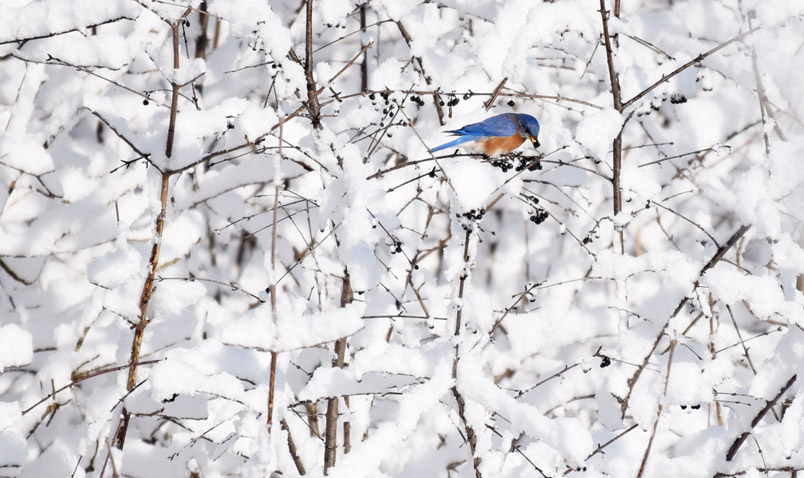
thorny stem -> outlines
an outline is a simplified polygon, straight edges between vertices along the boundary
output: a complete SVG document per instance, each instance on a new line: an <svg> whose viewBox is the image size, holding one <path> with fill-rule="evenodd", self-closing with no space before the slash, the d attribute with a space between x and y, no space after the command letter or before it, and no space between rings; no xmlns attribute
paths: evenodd
<svg viewBox="0 0 804 478"><path fill-rule="evenodd" d="M339 400L337 396L328 399L326 415L325 436L324 474L327 474L328 469L335 465L337 446L336 442L337 434L338 410ZM350 277L347 269L344 274L340 306L344 307L354 301L354 294L351 286ZM344 337L335 341L335 357L332 363L332 367L344 368L345 362L346 338Z"/></svg>
<svg viewBox="0 0 804 478"><path fill-rule="evenodd" d="M460 344L456 342L455 349L455 356L453 361L452 376L454 383L452 390L453 395L457 403L459 417L463 423L467 439L473 459L473 465L475 472L476 478L483 478L479 468L481 459L477 454L476 448L477 444L477 437L473 428L466 420L465 411L465 401L457 386L457 376L458 364L460 357ZM467 229L465 237L463 260L464 260L464 268L459 279L460 280L458 298L461 303L463 299L465 282L468 276L469 258L469 246L471 231ZM456 315L456 323L454 337L459 337L461 330L463 304L460 303Z"/></svg>

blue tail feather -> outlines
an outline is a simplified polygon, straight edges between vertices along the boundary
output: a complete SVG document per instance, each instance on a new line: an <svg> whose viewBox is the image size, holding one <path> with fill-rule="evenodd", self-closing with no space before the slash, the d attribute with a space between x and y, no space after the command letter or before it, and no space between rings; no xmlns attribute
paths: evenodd
<svg viewBox="0 0 804 478"><path fill-rule="evenodd" d="M452 141L447 143L436 147L430 150L434 153L446 149L457 146L464 143L473 141L477 139L476 137L466 136L462 136Z"/></svg>

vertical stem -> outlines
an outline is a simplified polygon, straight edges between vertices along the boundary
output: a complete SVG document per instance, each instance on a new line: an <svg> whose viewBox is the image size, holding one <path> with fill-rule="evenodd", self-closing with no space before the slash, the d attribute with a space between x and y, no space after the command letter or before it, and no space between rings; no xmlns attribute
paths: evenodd
<svg viewBox="0 0 804 478"><path fill-rule="evenodd" d="M288 425L286 420L283 418L281 422L282 429L286 431L288 435L288 445L290 453L295 465L297 470L300 475L305 475L306 471L304 466L299 456L298 455L297 450Z"/></svg>
<svg viewBox="0 0 804 478"><path fill-rule="evenodd" d="M771 116L774 120L774 132L784 141L786 141L785 135L781 130L775 117L767 102L767 98L758 65L756 50L753 44L750 46L751 52L752 66L755 78L760 109L761 116L761 120L763 127L763 136L766 154L770 154L770 146L768 134L764 127L766 123L766 115ZM738 5L743 16L746 20L750 31L754 29L752 20L753 12L742 13L742 2L738 0Z"/></svg>
<svg viewBox="0 0 804 478"><path fill-rule="evenodd" d="M622 112L622 105L618 80L613 63L613 51L608 26L608 12L605 7L605 0L600 0L600 12L602 21L604 40L606 51L609 74L614 106L617 111Z"/></svg>
<svg viewBox="0 0 804 478"><path fill-rule="evenodd" d="M339 401L338 397L332 397L328 399L326 415L325 434L324 472L327 474L328 469L335 465L336 460L337 442L336 444L337 434L338 410ZM344 307L353 301L354 297L349 274L347 268L344 274L340 306ZM344 368L345 362L346 338L342 338L335 341L335 357L332 363L332 367Z"/></svg>
<svg viewBox="0 0 804 478"><path fill-rule="evenodd" d="M272 231L271 256L272 281L270 286L271 314L274 327L277 327L278 319L277 317L276 263L277 229L278 209L278 202L280 191L281 176L280 171L283 152L282 150L283 138L283 122L279 123L279 142L278 159L275 160L274 171L275 193L274 197ZM269 434L272 428L275 388L276 366L278 353L271 351L270 376L267 420L268 430Z"/></svg>
<svg viewBox="0 0 804 478"><path fill-rule="evenodd" d="M664 403L666 399L668 386L675 348L677 344L676 340L672 339L670 346L670 350L663 392L658 407L656 419L653 425L653 429L638 472L637 478L641 478L645 471L647 463L654 439L657 433L659 421L663 411Z"/></svg>
<svg viewBox="0 0 804 478"><path fill-rule="evenodd" d="M201 2L199 9L199 22L201 31L196 41L195 52L195 58L206 58L206 49L209 42L209 38L207 32L209 20L209 16L207 13L207 1L205 0Z"/></svg>
<svg viewBox="0 0 804 478"><path fill-rule="evenodd" d="M622 129L613 142L613 172L612 176L613 206L613 211L615 217L622 211L622 196L620 183L621 179L622 155ZM620 249L620 254L624 254L624 237L622 227L617 227Z"/></svg>
<svg viewBox="0 0 804 478"><path fill-rule="evenodd" d="M621 93L617 74L616 74L613 62L613 50L608 27L608 12L605 6L605 0L600 0L600 13L601 17L606 55L610 81L610 85L614 108L622 114L624 107L621 98ZM615 216L622 211L622 200L620 184L622 153L622 134L623 130L621 130L613 142L612 188L613 192L613 213ZM620 245L620 253L624 255L624 242L623 231L619 229L618 233ZM619 16L619 1L615 2L615 15ZM622 125L624 130L625 124Z"/></svg>
<svg viewBox="0 0 804 478"><path fill-rule="evenodd" d="M351 422L345 419L343 423L343 438L344 454L348 454L351 449ZM344 396L344 404L347 410L349 409L349 395Z"/></svg>
<svg viewBox="0 0 804 478"><path fill-rule="evenodd" d="M709 349L711 356L712 361L716 360L717 356L717 351L715 347L715 344L713 339L715 335L715 318L714 314L709 317L709 326L710 330L709 337ZM723 426L722 413L720 401L715 400L715 412L718 426Z"/></svg>
<svg viewBox="0 0 804 478"><path fill-rule="evenodd" d="M206 59L206 49L209 43L209 37L207 31L208 30L209 16L207 13L207 1L203 0L199 7L199 23L201 31L196 41L195 50L195 58ZM203 92L203 82L200 82L194 87L198 90L199 94Z"/></svg>
<svg viewBox="0 0 804 478"><path fill-rule="evenodd" d="M178 99L180 86L174 83L172 86L172 96L169 125L166 146L166 156L171 158L174 138ZM172 37L173 45L173 68L178 70L179 66L180 47L179 46L179 29L182 18L176 24L172 26L173 33Z"/></svg>
<svg viewBox="0 0 804 478"><path fill-rule="evenodd" d="M163 234L168 202L169 182L171 175L170 171L162 171L161 176L160 201L161 207L155 223L155 235L148 266L148 273L144 283L139 302L140 316L135 328L130 357L126 391L130 392L135 388L137 380L137 364L139 360L145 329L149 322L147 314L153 291L156 272L159 264L159 256ZM173 140L175 129L177 113L177 105L180 85L172 84L172 98L166 148L166 155L169 159L172 154ZM124 407L122 413L122 417L112 442L117 448L123 449L131 416L130 412ZM181 22L192 11L189 8L175 24L172 24L173 64L174 68L179 68L179 39ZM111 455L106 455L108 460Z"/></svg>
<svg viewBox="0 0 804 478"><path fill-rule="evenodd" d="M452 388L453 395L456 400L458 409L458 413L464 425L464 429L473 459L473 464L476 478L483 478L479 468L481 458L477 456L476 448L477 446L477 437L474 430L471 425L467 422L465 414L465 401L462 395L457 388L457 377L458 363L460 359L460 343L456 343L455 348L455 354L453 362L452 377L455 383ZM469 244L471 233L468 229L465 236L464 252L463 256L464 264L464 269L461 274L460 278L458 299L462 302L464 291L465 282L468 275L469 259ZM458 337L461 331L462 313L462 304L456 314L456 322L454 336Z"/></svg>
<svg viewBox="0 0 804 478"><path fill-rule="evenodd" d="M321 129L320 118L320 106L318 100L317 89L313 73L313 28L312 24L313 14L313 0L307 0L306 5L306 31L305 54L305 72L307 83L307 92L308 98L307 100L313 126L317 129Z"/></svg>
<svg viewBox="0 0 804 478"><path fill-rule="evenodd" d="M366 50L363 55L363 60L361 66L361 91L365 93L368 89L368 55ZM366 28L366 3L363 3L360 7L360 24L361 32L365 32Z"/></svg>

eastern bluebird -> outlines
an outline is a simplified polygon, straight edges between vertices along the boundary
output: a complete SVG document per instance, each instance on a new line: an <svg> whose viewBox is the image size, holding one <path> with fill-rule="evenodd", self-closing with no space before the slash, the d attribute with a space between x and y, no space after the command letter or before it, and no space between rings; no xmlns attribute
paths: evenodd
<svg viewBox="0 0 804 478"><path fill-rule="evenodd" d="M430 151L435 152L466 143L473 143L470 146L480 151L489 157L512 151L521 145L526 139L531 141L537 149L540 145L538 138L540 127L538 121L532 116L526 114L506 113L491 117L481 122L468 125L456 130L451 130L447 132L460 137L453 141L436 147Z"/></svg>

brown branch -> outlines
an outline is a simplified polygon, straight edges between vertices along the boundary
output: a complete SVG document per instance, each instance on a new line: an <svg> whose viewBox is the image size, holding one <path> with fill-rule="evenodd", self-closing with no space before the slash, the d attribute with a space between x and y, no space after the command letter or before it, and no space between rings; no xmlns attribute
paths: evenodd
<svg viewBox="0 0 804 478"><path fill-rule="evenodd" d="M318 99L316 84L313 74L313 28L312 24L313 14L313 0L306 0L306 25L305 48L305 61L304 68L307 84L307 105L310 112L311 120L314 128L318 129L322 128L320 121L321 117L321 108Z"/></svg>
<svg viewBox="0 0 804 478"><path fill-rule="evenodd" d="M149 360L133 364L129 364L101 369L86 373L75 379L68 384L52 391L51 393L21 412L21 415L25 415L40 405L51 399L55 399L56 395L63 391L71 388L86 380L108 373L116 372L134 366L139 366L155 364L159 362L159 360Z"/></svg>
<svg viewBox="0 0 804 478"><path fill-rule="evenodd" d="M795 373L780 390L775 397L766 403L766 404L754 418L751 423L750 429L755 428L763 418L772 408L781 397L793 384L797 380L797 376ZM726 455L726 460L731 461L750 434L750 430L742 433L731 445Z"/></svg>
<svg viewBox="0 0 804 478"><path fill-rule="evenodd" d="M621 100L621 93L618 78L614 68L613 57L613 51L608 26L608 12L605 7L605 0L600 0L600 10L610 83L610 89L613 101L614 108L621 113L624 109ZM612 199L614 216L617 216L622 210L622 197L620 181L621 177L622 151L622 135L625 124L625 122L613 142L612 153L612 169L613 171L611 180L613 194ZM620 248L620 254L624 254L624 242L623 231L621 228L616 232L618 233Z"/></svg>
<svg viewBox="0 0 804 478"><path fill-rule="evenodd" d="M441 127L445 125L443 109L441 105L441 100L438 92L434 92L432 96ZM396 21L397 25L401 35L410 48L412 41L411 37L404 26L401 21ZM425 71L421 57L414 56L416 62L428 86L432 84L432 79Z"/></svg>
<svg viewBox="0 0 804 478"><path fill-rule="evenodd" d="M621 410L623 417L628 407L631 394L637 381L646 367L651 356L653 355L671 320L677 316L689 300L689 297L684 297L679 303L656 337L650 350L645 356L632 377L627 381L628 387L628 391L621 404ZM743 225L729 238L727 242L720 246L714 255L704 266L698 274L699 279L694 282L693 286L693 290L698 287L700 278L710 269L715 266L748 230L751 226Z"/></svg>
<svg viewBox="0 0 804 478"><path fill-rule="evenodd" d="M609 34L608 25L608 12L605 7L605 0L600 0L600 12L602 23L605 48L609 74L609 76L614 107L618 112L622 112L624 108L621 102L621 96L618 78L618 76L615 71L613 61L613 51Z"/></svg>
<svg viewBox="0 0 804 478"><path fill-rule="evenodd" d="M295 467L300 475L305 475L306 471L302 461L298 455L296 447L292 437L292 435L286 420L283 418L281 422L282 429L287 432L288 440L288 445L289 451L294 462Z"/></svg>
<svg viewBox="0 0 804 478"><path fill-rule="evenodd" d="M172 149L175 133L175 127L180 84L172 83L172 96L168 132L166 146L166 155L169 159L172 153ZM176 24L172 26L173 33L172 37L173 45L173 69L179 69L179 57L180 53L179 40L179 31L180 23L177 22Z"/></svg>
<svg viewBox="0 0 804 478"><path fill-rule="evenodd" d="M0 268L7 273L10 277L16 281L21 283L27 286L34 284L32 281L28 281L23 278L17 274L0 258Z"/></svg>
<svg viewBox="0 0 804 478"><path fill-rule="evenodd" d="M368 56L366 51L363 55L363 60L361 64L361 91L366 92L368 89ZM363 3L360 7L360 31L365 33L366 27L366 15L367 3Z"/></svg>
<svg viewBox="0 0 804 478"><path fill-rule="evenodd" d="M337 448L336 440L337 436L338 408L339 400L337 396L328 398L326 414L325 437L324 473L327 474L328 469L335 465ZM347 268L344 274L340 306L344 307L354 301L354 296ZM332 367L344 368L345 362L346 338L344 337L335 341L335 357L332 363Z"/></svg>
<svg viewBox="0 0 804 478"><path fill-rule="evenodd" d="M136 153L150 163L156 168L161 171L158 166L150 161L149 157L150 155L141 151L134 143L134 138L128 138L123 132L119 130L115 127L105 118L101 114L97 112L87 108L88 110L102 122L119 138L124 142Z"/></svg>
<svg viewBox="0 0 804 478"><path fill-rule="evenodd" d="M139 302L140 316L135 328L129 363L133 364L129 369L127 384L127 391L131 391L137 386L137 368L133 365L139 362L144 332L149 322L148 317L148 308L153 294L155 277L159 264L159 256L164 229L168 203L169 183L171 174L167 172L161 172L160 200L161 208L155 222L154 240L148 265L148 273L144 282ZM172 92L173 94L165 153L168 159L172 156L173 139L177 113L177 104L180 86L173 84ZM122 413L122 417L112 444L121 450L124 446L128 427L132 414L124 407ZM174 68L179 68L179 39L181 22L192 11L188 8L183 16L171 26L173 32Z"/></svg>
<svg viewBox="0 0 804 478"><path fill-rule="evenodd" d="M74 28L65 29L57 32L53 32L42 35L37 35L21 38L17 38L10 40L4 40L0 41L0 45L18 42L20 43L39 39L48 38L76 31L84 31L102 25L116 22L122 20L136 20L137 17L121 16L116 18L103 21L95 24L83 26L78 26ZM44 19L37 20L33 20L32 23L39 23L44 21Z"/></svg>
<svg viewBox="0 0 804 478"><path fill-rule="evenodd" d="M664 76L659 80L636 95L631 99L622 104L623 110L629 107L659 86L690 67L701 61L731 44L739 41L743 39L747 36L759 30L762 27L755 27L727 41L722 43L706 52L699 54L697 57L681 66L669 74Z"/></svg>

